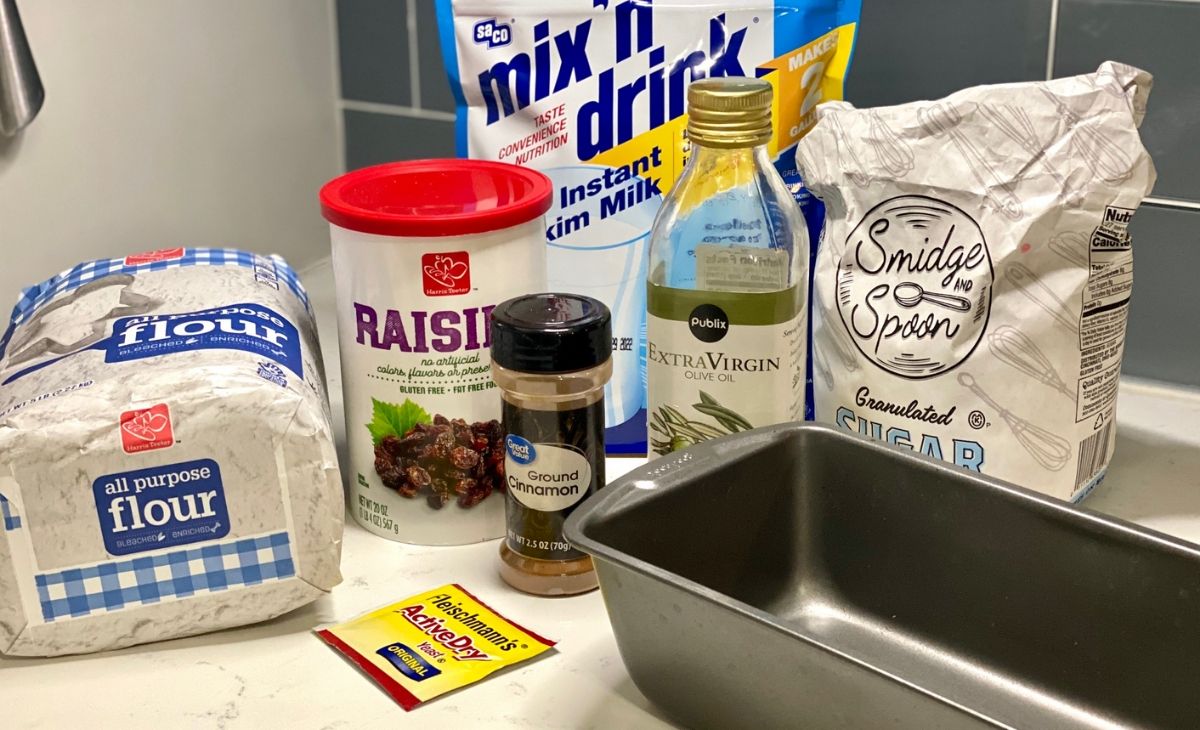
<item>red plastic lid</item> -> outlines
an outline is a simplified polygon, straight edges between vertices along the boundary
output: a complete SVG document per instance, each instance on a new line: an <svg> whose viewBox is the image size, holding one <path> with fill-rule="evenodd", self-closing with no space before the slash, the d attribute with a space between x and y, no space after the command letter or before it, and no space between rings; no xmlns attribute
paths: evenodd
<svg viewBox="0 0 1200 730"><path fill-rule="evenodd" d="M319 193L323 215L330 222L343 228L377 235L437 237L480 233L502 229L528 222L545 213L551 206L552 184L541 172L505 163L463 159L433 159L388 163L349 172L325 184Z"/></svg>

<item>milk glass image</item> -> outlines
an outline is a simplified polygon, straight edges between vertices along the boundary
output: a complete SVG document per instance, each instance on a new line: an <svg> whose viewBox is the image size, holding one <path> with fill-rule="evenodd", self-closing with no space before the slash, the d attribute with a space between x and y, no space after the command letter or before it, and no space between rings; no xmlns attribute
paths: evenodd
<svg viewBox="0 0 1200 730"><path fill-rule="evenodd" d="M546 170L558 193L547 217L547 278L550 289L591 296L607 305L612 313L613 377L605 392L605 422L609 430L634 418L645 405L644 367L645 289L647 238L662 199L653 180L647 180L626 167L616 168L594 165L573 165Z"/></svg>

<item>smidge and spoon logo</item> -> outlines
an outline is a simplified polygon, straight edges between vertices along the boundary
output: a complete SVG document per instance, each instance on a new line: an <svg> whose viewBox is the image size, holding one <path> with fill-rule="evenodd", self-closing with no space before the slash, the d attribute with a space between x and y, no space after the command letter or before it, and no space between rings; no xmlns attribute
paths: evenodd
<svg viewBox="0 0 1200 730"><path fill-rule="evenodd" d="M985 239L976 221L958 207L929 196L898 196L877 205L866 214L847 239L837 270L837 305L844 325L858 349L878 367L908 379L923 379L949 371L968 358L982 338L989 317L994 273Z"/></svg>

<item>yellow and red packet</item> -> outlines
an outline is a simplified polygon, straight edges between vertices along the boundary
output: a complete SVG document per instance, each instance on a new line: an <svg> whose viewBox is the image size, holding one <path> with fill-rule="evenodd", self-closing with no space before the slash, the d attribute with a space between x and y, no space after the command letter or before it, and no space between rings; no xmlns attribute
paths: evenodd
<svg viewBox="0 0 1200 730"><path fill-rule="evenodd" d="M317 636L342 653L373 679L407 711L433 698L479 681L495 672L533 658L553 647L555 642L544 638L502 616L458 584L448 584L366 613L344 623L316 631Z"/></svg>

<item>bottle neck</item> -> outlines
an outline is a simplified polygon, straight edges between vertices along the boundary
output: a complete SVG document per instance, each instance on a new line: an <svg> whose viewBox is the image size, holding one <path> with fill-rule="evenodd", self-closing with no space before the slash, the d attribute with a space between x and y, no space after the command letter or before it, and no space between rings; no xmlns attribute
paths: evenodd
<svg viewBox="0 0 1200 730"><path fill-rule="evenodd" d="M691 159L695 165L705 165L719 160L721 164L748 165L762 165L769 164L769 158L767 152L767 145L763 144L749 147L737 147L733 148L721 147L711 147L693 142L691 150Z"/></svg>

